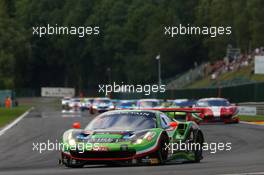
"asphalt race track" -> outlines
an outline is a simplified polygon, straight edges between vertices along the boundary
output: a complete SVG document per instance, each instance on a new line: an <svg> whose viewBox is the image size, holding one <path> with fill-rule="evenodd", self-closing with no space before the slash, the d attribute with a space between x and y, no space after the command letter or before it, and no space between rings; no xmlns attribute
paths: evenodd
<svg viewBox="0 0 264 175"><path fill-rule="evenodd" d="M232 142L232 150L219 152L212 154L208 152L204 152L204 158L201 163L175 164L171 164L160 166L142 166L120 167L112 167L100 165L87 166L81 169L74 169L66 168L58 164L59 155L59 151L46 151L40 154L39 152L33 150L33 143L40 142L54 141L59 140L65 130L69 128L74 121L80 121L83 127L94 117L86 113L70 116L62 116L61 112L58 107L54 106L50 99L41 99L35 105L35 109L15 126L6 132L4 135L0 136L0 174L14 175L19 174L19 175L40 174L61 174L65 175L70 174L92 174L101 175L105 174L112 175L127 175L131 174L136 175L147 174L151 175L174 174L233 174L263 172L264 175L264 126L260 126L244 124L226 125L219 124L215 125L205 125L201 126L205 135L206 142Z"/></svg>

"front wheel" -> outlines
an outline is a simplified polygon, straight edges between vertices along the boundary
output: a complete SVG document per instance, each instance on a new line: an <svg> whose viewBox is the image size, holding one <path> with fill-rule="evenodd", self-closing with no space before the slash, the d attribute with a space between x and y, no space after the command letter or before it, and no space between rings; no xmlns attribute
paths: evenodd
<svg viewBox="0 0 264 175"><path fill-rule="evenodd" d="M61 156L61 160L60 160L62 164L64 164L66 167L71 168L82 168L85 164L85 162L77 160L72 159L67 157L63 155Z"/></svg>
<svg viewBox="0 0 264 175"><path fill-rule="evenodd" d="M194 162L195 162L199 163L201 159L202 160L203 158L203 154L202 156L203 150L202 148L204 143L204 138L202 132L200 131L194 131L193 133L194 139L193 137L193 141L195 144L196 145L193 151L194 151Z"/></svg>
<svg viewBox="0 0 264 175"><path fill-rule="evenodd" d="M169 149L168 151L167 146L169 143L169 139L167 135L163 134L162 134L160 138L159 143L158 149L156 153L156 158L158 159L159 163L159 164L163 164L167 161L168 157L168 155Z"/></svg>

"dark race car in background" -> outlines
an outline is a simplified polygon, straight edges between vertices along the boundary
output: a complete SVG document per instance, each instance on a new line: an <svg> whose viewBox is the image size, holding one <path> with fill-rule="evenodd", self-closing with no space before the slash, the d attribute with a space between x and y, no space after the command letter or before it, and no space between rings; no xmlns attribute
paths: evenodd
<svg viewBox="0 0 264 175"><path fill-rule="evenodd" d="M234 105L230 104L230 103L227 99L221 98L205 98L198 100L194 107L192 108L194 109L202 111L202 113L200 116L203 120L205 122L215 122L234 123L239 123L239 117L237 116L238 112L238 107Z"/></svg>
<svg viewBox="0 0 264 175"><path fill-rule="evenodd" d="M92 98L81 98L81 107L80 107L82 111L89 110L92 104L94 99Z"/></svg>

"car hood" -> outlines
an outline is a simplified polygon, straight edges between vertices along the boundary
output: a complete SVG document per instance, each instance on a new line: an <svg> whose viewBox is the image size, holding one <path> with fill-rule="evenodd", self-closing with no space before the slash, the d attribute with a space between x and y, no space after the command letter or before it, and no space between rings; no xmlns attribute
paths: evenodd
<svg viewBox="0 0 264 175"><path fill-rule="evenodd" d="M116 142L121 140L119 139L129 140L132 136L136 134L145 133L153 129L149 129L137 131L132 131L114 130L107 130L103 129L105 130L72 130L73 134L74 137L80 142L84 141L93 142Z"/></svg>

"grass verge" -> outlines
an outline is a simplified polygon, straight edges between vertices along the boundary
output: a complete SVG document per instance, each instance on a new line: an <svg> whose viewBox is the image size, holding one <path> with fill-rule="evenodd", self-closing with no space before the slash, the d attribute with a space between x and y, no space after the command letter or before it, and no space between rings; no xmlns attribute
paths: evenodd
<svg viewBox="0 0 264 175"><path fill-rule="evenodd" d="M21 105L22 106L15 107L11 109L7 109L2 107L0 109L0 127L2 127L11 122L21 115L29 109L30 109L31 106Z"/></svg>
<svg viewBox="0 0 264 175"><path fill-rule="evenodd" d="M260 115L254 116L246 116L243 115L239 116L241 121L254 122L260 121L264 121L264 116Z"/></svg>

